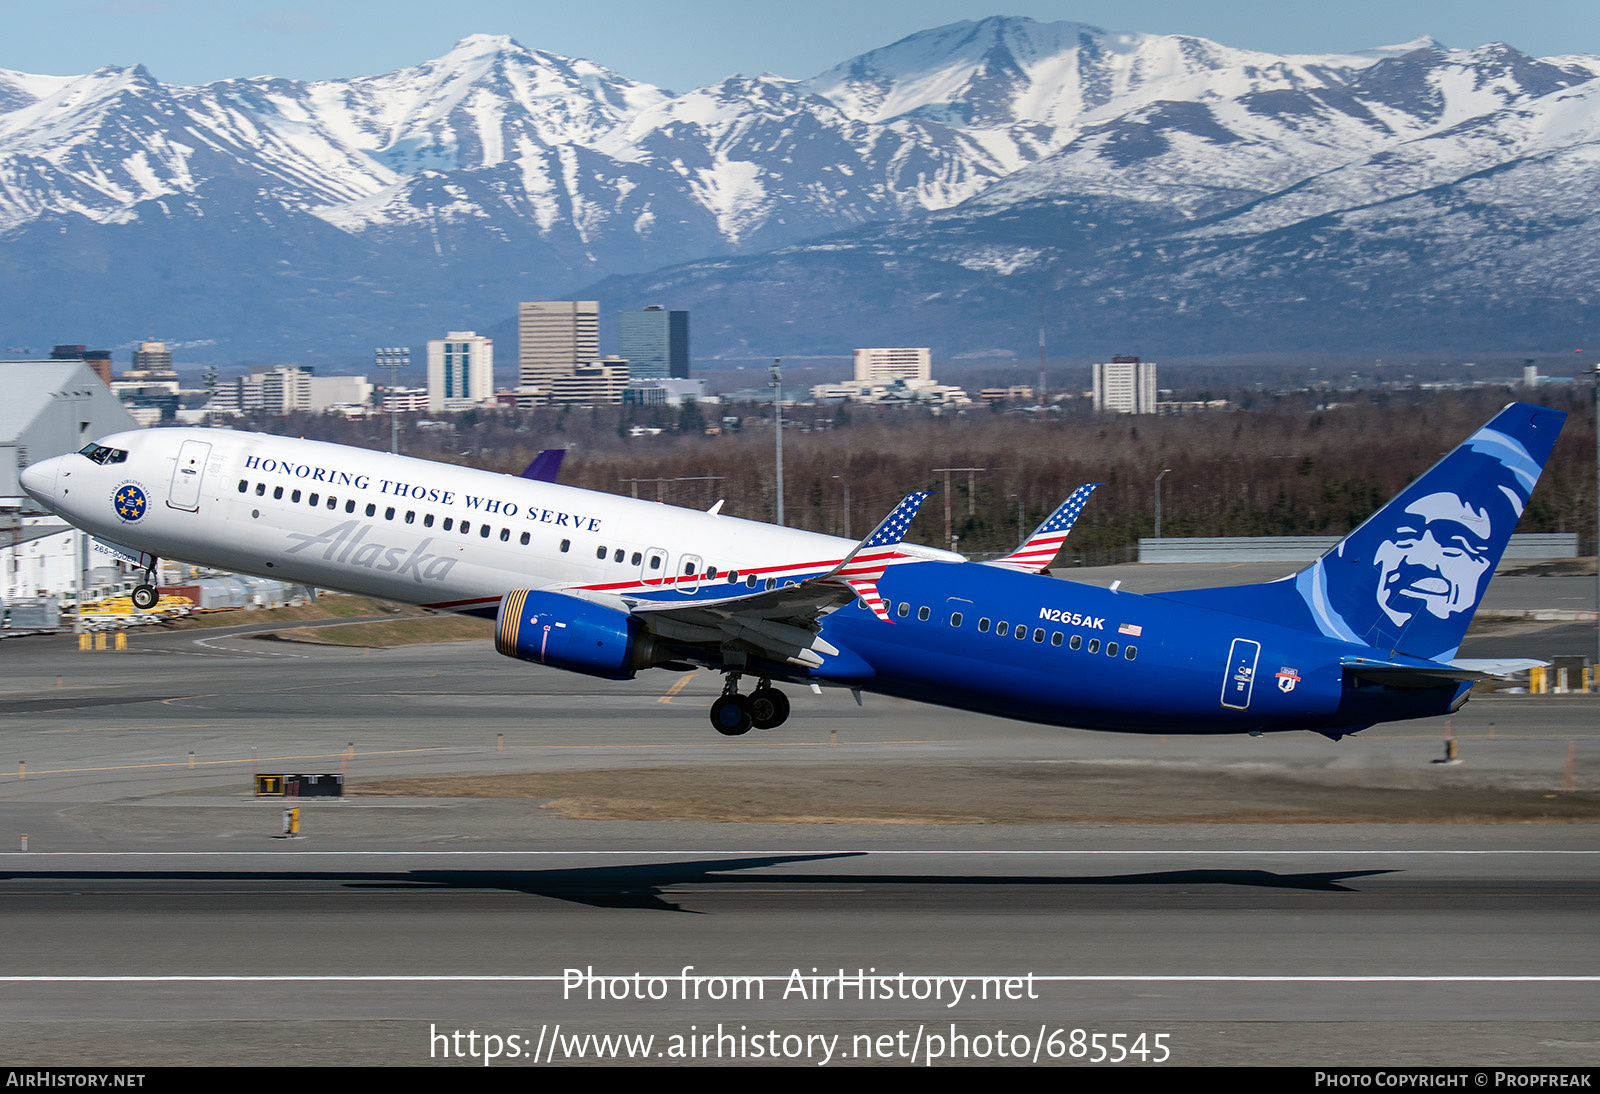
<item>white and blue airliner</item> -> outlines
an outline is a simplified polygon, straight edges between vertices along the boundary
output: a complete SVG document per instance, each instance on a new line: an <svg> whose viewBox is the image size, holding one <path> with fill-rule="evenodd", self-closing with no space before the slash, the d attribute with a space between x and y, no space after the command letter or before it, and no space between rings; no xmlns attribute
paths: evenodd
<svg viewBox="0 0 1600 1094"><path fill-rule="evenodd" d="M160 557L495 618L499 653L616 681L652 667L712 669L727 678L710 720L724 735L777 727L790 713L781 684L839 686L1053 725L1149 733L1218 733L1311 730L1336 739L1379 722L1444 714L1460 708L1475 680L1539 662L1461 660L1457 649L1565 421L1562 411L1512 403L1306 570L1270 583L1143 595L1058 579L1044 572L1093 488L1081 487L1010 556L981 563L902 539L925 494L911 494L860 543L706 512L333 444L218 429L159 429L117 434L24 469L21 484L35 500L147 568L135 603L154 605L148 574Z"/></svg>

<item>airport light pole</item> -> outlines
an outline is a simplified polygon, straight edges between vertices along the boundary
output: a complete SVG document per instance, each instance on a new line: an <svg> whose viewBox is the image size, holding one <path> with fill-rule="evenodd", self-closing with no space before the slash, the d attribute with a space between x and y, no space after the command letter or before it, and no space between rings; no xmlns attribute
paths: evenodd
<svg viewBox="0 0 1600 1094"><path fill-rule="evenodd" d="M944 522L945 542L951 545L950 549L954 551L954 538L952 534L952 520L950 494L950 472L964 472L968 473L969 499L969 520L975 515L975 473L987 471L987 468L960 467L932 468L935 473L944 473Z"/></svg>
<svg viewBox="0 0 1600 1094"><path fill-rule="evenodd" d="M391 372L387 395L391 404L391 452L398 454L398 424L397 420L398 402L395 392L399 370L409 367L410 359L409 349L404 347L380 347L374 350L374 367Z"/></svg>
<svg viewBox="0 0 1600 1094"><path fill-rule="evenodd" d="M776 504L776 523L780 526L784 526L784 491L782 445L782 389L781 358L774 358L774 363L770 370L771 384L775 391L775 423L776 445L775 490Z"/></svg>
<svg viewBox="0 0 1600 1094"><path fill-rule="evenodd" d="M1157 539L1161 538L1161 493L1160 489L1161 479L1172 469L1168 468L1163 470L1156 478L1154 488L1154 531L1153 538Z"/></svg>

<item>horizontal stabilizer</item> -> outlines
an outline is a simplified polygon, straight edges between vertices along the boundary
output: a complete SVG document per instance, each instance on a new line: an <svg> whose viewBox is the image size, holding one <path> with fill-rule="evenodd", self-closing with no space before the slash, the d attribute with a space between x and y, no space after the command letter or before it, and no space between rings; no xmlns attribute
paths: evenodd
<svg viewBox="0 0 1600 1094"><path fill-rule="evenodd" d="M1350 655L1340 660L1346 673L1373 683L1400 688L1440 688L1492 678L1503 678L1531 668L1546 666L1547 662L1525 659L1460 659L1448 662L1427 661L1419 659L1385 660Z"/></svg>

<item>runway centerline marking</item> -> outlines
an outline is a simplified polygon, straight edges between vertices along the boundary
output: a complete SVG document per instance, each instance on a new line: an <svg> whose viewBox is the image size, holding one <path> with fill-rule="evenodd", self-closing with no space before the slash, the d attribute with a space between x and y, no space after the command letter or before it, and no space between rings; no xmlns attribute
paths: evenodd
<svg viewBox="0 0 1600 1094"><path fill-rule="evenodd" d="M665 694L657 699L658 703L670 704L672 700L698 673L692 672L683 675L675 682L671 686Z"/></svg>

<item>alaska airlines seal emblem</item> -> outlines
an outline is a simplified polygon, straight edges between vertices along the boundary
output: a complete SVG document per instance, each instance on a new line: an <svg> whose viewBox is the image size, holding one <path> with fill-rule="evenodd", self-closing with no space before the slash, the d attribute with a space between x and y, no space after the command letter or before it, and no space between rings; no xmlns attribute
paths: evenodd
<svg viewBox="0 0 1600 1094"><path fill-rule="evenodd" d="M144 516L148 506L146 494L139 485L131 483L125 483L118 488L113 497L113 506L119 518L128 523L136 522Z"/></svg>

